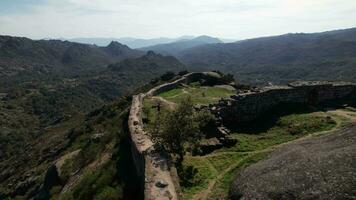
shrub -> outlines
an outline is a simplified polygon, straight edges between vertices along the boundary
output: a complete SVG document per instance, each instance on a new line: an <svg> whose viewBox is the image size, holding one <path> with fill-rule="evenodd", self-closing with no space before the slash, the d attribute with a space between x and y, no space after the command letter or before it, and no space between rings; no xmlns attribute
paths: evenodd
<svg viewBox="0 0 356 200"><path fill-rule="evenodd" d="M177 168L177 171L180 178L180 185L183 187L190 187L199 184L200 181L201 183L201 179L198 176L198 169L193 166L189 165L190 166L181 166Z"/></svg>
<svg viewBox="0 0 356 200"><path fill-rule="evenodd" d="M94 200L117 200L122 198L120 198L122 195L122 191L118 188L106 187L104 188L103 188L99 194L94 197Z"/></svg>
<svg viewBox="0 0 356 200"><path fill-rule="evenodd" d="M185 71L181 71L177 74L180 76L183 76L189 73L187 70L183 70Z"/></svg>
<svg viewBox="0 0 356 200"><path fill-rule="evenodd" d="M174 78L175 77L175 73L173 72L169 72L171 71L167 72L160 77L162 81L168 81Z"/></svg>
<svg viewBox="0 0 356 200"><path fill-rule="evenodd" d="M199 142L202 137L203 132L214 124L215 117L205 110L197 112L194 108L191 98L187 97L181 101L176 110L170 112L162 113L157 114L151 132L156 144L174 157L177 166L180 167L184 155L187 149L194 150L198 148Z"/></svg>

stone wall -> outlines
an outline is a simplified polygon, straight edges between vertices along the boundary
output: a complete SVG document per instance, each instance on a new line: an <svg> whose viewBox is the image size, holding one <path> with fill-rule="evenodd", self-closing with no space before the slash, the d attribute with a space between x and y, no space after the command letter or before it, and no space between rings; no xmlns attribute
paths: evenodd
<svg viewBox="0 0 356 200"><path fill-rule="evenodd" d="M346 99L355 98L356 94L356 85L351 83L341 83L319 82L297 82L284 86L265 87L257 91L249 91L232 96L230 99L221 100L218 104L210 105L211 111L217 115L225 123L230 124L234 124L242 122L246 122L254 120L264 113L281 104L300 104L317 105L323 102Z"/></svg>
<svg viewBox="0 0 356 200"><path fill-rule="evenodd" d="M144 126L142 120L142 110L144 98L153 96L163 92L168 91L177 87L181 84L188 84L202 79L218 81L221 77L216 73L208 72L206 73L191 73L183 76L175 81L157 86L146 93L135 95L133 97L128 123L132 144L131 146L133 159L135 163L137 173L141 180L142 185L141 186L144 191L144 198L148 200L161 199L170 199L175 200L180 199L180 191L179 182L176 170L172 165L168 156L163 152L156 151L154 144L149 135L144 129Z"/></svg>

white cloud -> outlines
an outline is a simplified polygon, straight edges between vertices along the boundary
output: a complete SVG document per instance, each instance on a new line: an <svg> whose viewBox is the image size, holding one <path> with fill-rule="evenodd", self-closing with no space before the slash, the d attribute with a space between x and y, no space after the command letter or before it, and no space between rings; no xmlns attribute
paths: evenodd
<svg viewBox="0 0 356 200"><path fill-rule="evenodd" d="M0 34L6 34L24 36L36 38L49 37L116 37L129 36L149 38L149 37L168 36L173 37L188 34L198 35L205 34L222 37L235 38L249 38L258 36L280 34L290 32L311 32L356 26L356 11L356 1L341 0L224 0L130 0L47 0L45 4L37 5L21 13L11 14L0 14Z"/></svg>

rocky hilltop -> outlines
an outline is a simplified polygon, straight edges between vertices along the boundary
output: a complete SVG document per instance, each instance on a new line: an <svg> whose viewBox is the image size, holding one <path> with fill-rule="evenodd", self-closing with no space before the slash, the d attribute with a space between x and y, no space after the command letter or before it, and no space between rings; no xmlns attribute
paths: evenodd
<svg viewBox="0 0 356 200"><path fill-rule="evenodd" d="M268 198L275 199L294 197L304 197L304 190L308 188L309 181L304 182L303 177L308 175L301 172L307 161L302 154L318 151L315 155L310 155L310 159L317 160L313 165L306 168L311 170L310 174L323 169L331 171L337 169L342 171L339 175L345 178L335 179L336 175L329 178L335 181L329 185L345 184L346 189L340 191L347 195L344 191L349 190L353 180L352 176L347 176L355 167L350 160L354 149L352 133L356 127L343 130L329 136L313 140L306 140L301 143L296 142L294 146L287 146L270 155L272 157L258 165L267 165L272 167L259 167L263 170L256 167L248 168L234 184L231 194L234 199L264 199ZM299 104L313 106L332 101L341 103L354 102L356 95L356 85L351 83L333 82L297 82L284 86L278 86L249 90L237 90L238 94L221 100L216 104L211 104L207 106L210 110L216 117L216 125L220 133L216 135L216 140L226 141L230 132L225 126L230 127L231 123L251 122L262 114L270 111L277 106L283 104L289 104L294 105ZM145 199L178 199L182 197L179 181L175 168L172 164L169 155L157 149L150 135L144 126L143 115L144 99L152 97L182 87L187 87L191 83L208 80L217 83L222 80L222 76L215 72L206 72L204 73L189 73L173 81L157 86L145 93L134 95L128 120L134 161L137 173L140 178ZM269 193L263 194L255 193L254 184L259 184L258 186L267 190L259 180L250 177L261 176L261 180L270 180L272 175L281 186L285 185L284 179L274 174L268 175L268 170L276 169L276 165L281 174L290 175L294 173L300 174L292 177L300 182L294 184L304 187L300 189L301 195L294 194L293 189L276 191L271 198ZM314 180L319 182L313 186L312 191L323 190L321 177L310 178L310 185ZM326 164L329 158L336 165L321 165L320 159L325 159ZM349 161L346 166L341 166L338 156ZM337 197L336 192L325 197ZM303 146L303 151L296 153L300 146ZM322 193L314 194L318 197L324 197ZM204 109L206 106L200 106L195 109ZM343 146L344 150L339 151L339 146ZM224 146L215 144L219 149ZM281 164L287 167L280 168ZM275 184L271 189L276 189ZM240 141L236 141L238 147ZM295 173L294 169L300 169ZM248 180L254 180L251 184ZM293 184L287 185L293 188ZM299 157L304 159L298 161ZM231 146L235 146L235 142ZM269 165L262 163L270 163Z"/></svg>
<svg viewBox="0 0 356 200"><path fill-rule="evenodd" d="M316 138L311 138L285 145L274 152L265 160L259 162L243 170L237 177L230 190L231 199L235 200L244 199L273 200L282 199L286 200L299 199L303 200L310 199L354 199L356 195L355 187L356 183L356 165L355 161L356 143L356 126L354 125L325 136Z"/></svg>

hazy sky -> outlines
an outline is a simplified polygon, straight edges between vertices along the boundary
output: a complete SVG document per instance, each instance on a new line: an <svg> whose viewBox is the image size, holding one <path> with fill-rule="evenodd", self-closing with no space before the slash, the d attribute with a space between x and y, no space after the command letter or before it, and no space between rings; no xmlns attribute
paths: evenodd
<svg viewBox="0 0 356 200"><path fill-rule="evenodd" d="M294 32L315 32L336 29L356 27L356 0L0 0L0 35L24 36L37 39L49 37L53 38L94 37L125 37L125 36L146 38L161 37L175 37L183 35L200 35L204 34L218 37L238 39L252 38L259 36L273 35Z"/></svg>

